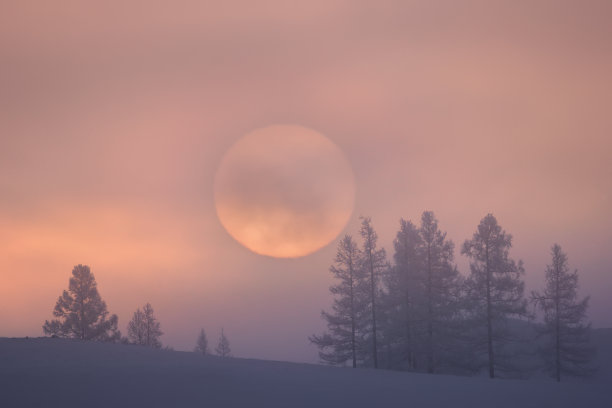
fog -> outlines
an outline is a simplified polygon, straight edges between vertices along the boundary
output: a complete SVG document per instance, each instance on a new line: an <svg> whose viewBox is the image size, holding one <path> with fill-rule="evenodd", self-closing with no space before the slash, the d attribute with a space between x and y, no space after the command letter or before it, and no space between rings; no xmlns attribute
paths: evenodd
<svg viewBox="0 0 612 408"><path fill-rule="evenodd" d="M337 240L312 255L296 259L275 259L254 254L233 240L220 224L214 208L213 185L216 170L229 146L255 128L288 122L316 129L341 147L353 169L356 186L355 210L343 233L357 234L360 214L369 216L389 254L400 216L417 222L423 210L433 210L457 248L473 234L481 218L491 211L513 239L512 257L525 260L527 289L542 288L550 246L557 241L567 251L571 267L580 270L580 294L592 296L589 315L596 327L612 327L611 303L612 181L609 100L612 90L612 8L606 1L466 2L350 2L311 1L294 8L276 1L219 6L205 2L183 2L164 8L132 2L108 3L90 7L80 4L18 4L2 6L0 26L0 336L38 336L75 264L89 264L110 312L118 314L122 332L135 309L149 301L154 306L164 332L163 344L191 351L202 326L213 341L224 327L236 356L307 362L319 361L306 337L325 328L319 312L331 304L329 267L333 260ZM455 253L461 274L468 274L467 259Z"/></svg>

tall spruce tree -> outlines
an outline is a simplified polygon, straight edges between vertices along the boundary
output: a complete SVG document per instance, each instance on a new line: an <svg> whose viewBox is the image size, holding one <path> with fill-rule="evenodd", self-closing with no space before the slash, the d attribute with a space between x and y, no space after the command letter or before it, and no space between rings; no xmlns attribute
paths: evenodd
<svg viewBox="0 0 612 408"><path fill-rule="evenodd" d="M118 320L117 315L109 315L106 304L99 295L94 275L88 266L79 264L73 268L68 290L64 290L62 294L58 299L52 314L59 319L44 322L43 329L45 334L59 337L74 338L84 340L109 341L119 341L121 335L117 328Z"/></svg>
<svg viewBox="0 0 612 408"><path fill-rule="evenodd" d="M454 255L454 243L446 238L446 233L439 230L437 220L432 211L425 211L422 215L419 232L420 236L420 251L422 255L422 263L423 273L419 274L423 290L421 298L423 302L422 308L425 333L424 339L427 371L432 374L439 363L444 363L442 353L448 350L453 336L452 330L457 320L461 281L457 268L453 265Z"/></svg>
<svg viewBox="0 0 612 408"><path fill-rule="evenodd" d="M373 364L374 368L378 368L377 314L377 305L379 298L378 282L383 272L388 266L386 259L386 254L384 248L377 249L377 234L373 228L369 217L361 217L362 221L360 232L363 241L362 256L362 268L365 269L369 282L369 306L371 314L371 339Z"/></svg>
<svg viewBox="0 0 612 408"><path fill-rule="evenodd" d="M544 314L544 327L540 331L546 338L546 344L540 351L545 363L545 368L557 381L561 381L561 375L590 375L593 371L590 362L595 349L589 344L590 323L586 323L589 297L578 299L578 274L577 270L570 272L567 256L558 244L554 244L551 249L552 263L546 267L546 285L543 292L532 292L532 299Z"/></svg>
<svg viewBox="0 0 612 408"><path fill-rule="evenodd" d="M478 325L485 329L486 361L490 378L494 378L497 370L509 369L511 364L510 360L504 358L503 347L508 340L509 334L506 329L508 317L519 317L527 315L526 302L524 298L524 283L521 278L524 273L522 261L516 262L509 257L509 250L512 245L512 236L504 231L492 214L488 214L481 221L472 239L465 241L461 252L470 258L470 274L466 281L467 295L473 317ZM478 340L474 345L479 345Z"/></svg>
<svg viewBox="0 0 612 408"><path fill-rule="evenodd" d="M341 365L350 360L353 368L357 367L360 357L362 326L364 311L364 292L365 286L363 269L361 267L361 253L350 235L345 235L343 239L339 242L334 264L330 267L330 271L339 282L330 287L330 291L334 296L334 301L331 312L322 311L322 316L327 322L328 331L322 335L313 335L308 339L319 348L319 356L322 361L330 364Z"/></svg>
<svg viewBox="0 0 612 408"><path fill-rule="evenodd" d="M387 365L391 367L413 370L417 369L417 338L416 334L417 316L417 299L420 295L417 284L417 278L422 262L419 250L421 239L418 229L411 221L400 219L400 227L394 240L394 264L383 277L384 285L386 289L381 300L383 316L382 325L384 339L388 348Z"/></svg>
<svg viewBox="0 0 612 408"><path fill-rule="evenodd" d="M433 212L426 211L422 215L419 229L410 221L400 220L400 228L394 241L394 264L384 276L385 290L381 299L383 338L387 351L388 364L394 368L402 368L414 371L422 370L432 373L443 368L453 372L463 364L456 354L462 354L457 341L461 333L460 301L462 289L462 279L453 263L454 255L454 245L439 228Z"/></svg>

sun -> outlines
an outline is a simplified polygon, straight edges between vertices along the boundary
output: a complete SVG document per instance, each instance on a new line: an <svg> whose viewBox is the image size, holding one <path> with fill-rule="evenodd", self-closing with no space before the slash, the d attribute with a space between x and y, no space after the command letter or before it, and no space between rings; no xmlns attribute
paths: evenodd
<svg viewBox="0 0 612 408"><path fill-rule="evenodd" d="M284 258L300 257L315 252L335 239L345 226L353 211L355 192L354 176L349 162L339 147L326 137L311 129L295 125L273 125L252 131L237 141L225 154L217 170L214 185L214 195L217 214L222 225L233 238L250 250L261 255Z"/></svg>

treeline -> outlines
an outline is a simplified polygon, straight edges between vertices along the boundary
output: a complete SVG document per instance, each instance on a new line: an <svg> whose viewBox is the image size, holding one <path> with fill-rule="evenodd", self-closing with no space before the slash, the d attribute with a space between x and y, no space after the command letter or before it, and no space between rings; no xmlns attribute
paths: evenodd
<svg viewBox="0 0 612 408"><path fill-rule="evenodd" d="M57 318L50 321L46 320L42 328L45 335L62 338L70 338L88 341L94 341L111 342L144 346L159 349L163 348L160 337L164 334L161 329L161 325L154 313L153 307L147 302L142 309L137 308L128 324L128 333L127 337L122 336L118 326L118 318L116 314L109 315L106 304L102 299L98 291L95 278L88 265L79 264L73 268L68 287L57 300L52 314ZM231 350L229 341L222 328L218 344L214 352L221 357L231 357ZM194 351L204 355L209 354L207 337L205 331L201 328Z"/></svg>
<svg viewBox="0 0 612 408"><path fill-rule="evenodd" d="M331 310L321 312L327 323L327 332L308 338L318 347L321 361L329 364L392 369L432 373L475 374L485 369L490 378L521 375L528 366L520 363L525 360L533 361L531 344L537 344L541 361L539 365L560 381L562 375L587 375L592 373L590 361L594 351L589 342L590 325L587 321L588 298L577 298L578 271L570 271L566 255L556 243L552 248L552 260L545 273L545 290L526 296L523 278L525 272L522 261L511 259L512 236L504 231L493 215L489 214L482 219L471 239L466 240L461 247L461 253L470 259L470 270L466 277L460 274L454 262L454 244L440 228L433 212L427 211L422 214L420 225L402 219L393 244L394 253L389 261L384 249L378 247L376 234L370 218L362 218L359 244L348 234L339 242L336 256L330 270L337 281L330 289L334 299ZM543 321L535 325L529 303L539 308L543 315Z"/></svg>

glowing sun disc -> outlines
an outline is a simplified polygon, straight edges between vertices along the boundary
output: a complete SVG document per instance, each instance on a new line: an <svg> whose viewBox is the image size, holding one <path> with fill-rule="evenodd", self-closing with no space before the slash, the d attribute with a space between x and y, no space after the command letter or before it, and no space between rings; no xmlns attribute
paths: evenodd
<svg viewBox="0 0 612 408"><path fill-rule="evenodd" d="M351 216L354 204L355 184L351 166L342 151L330 140L314 130L294 125L276 125L254 130L236 142L225 154L216 173L214 187L215 204L219 220L230 235L241 244L258 254L286 258L303 256L319 250L338 236Z"/></svg>

